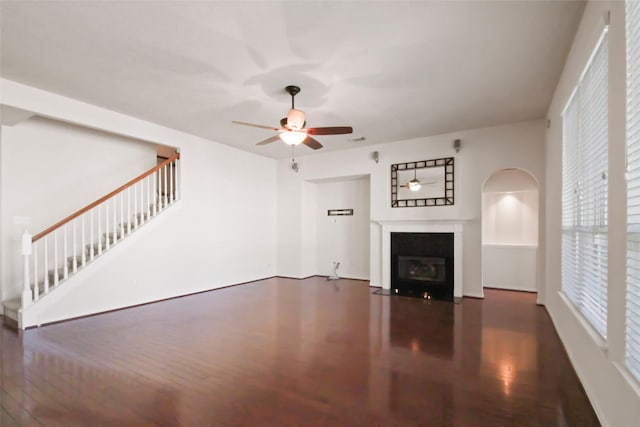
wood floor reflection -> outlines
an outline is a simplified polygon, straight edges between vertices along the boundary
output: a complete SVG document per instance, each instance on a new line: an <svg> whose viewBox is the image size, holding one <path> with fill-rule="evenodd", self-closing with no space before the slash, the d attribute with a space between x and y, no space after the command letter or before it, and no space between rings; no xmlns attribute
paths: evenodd
<svg viewBox="0 0 640 427"><path fill-rule="evenodd" d="M485 300L465 298L461 304L375 295L365 282L345 280L334 282L319 278L300 280L276 278L30 330L20 334L1 328L2 371L1 425L88 426L351 426L595 426L599 424L543 307L536 306L533 294L487 290Z"/></svg>

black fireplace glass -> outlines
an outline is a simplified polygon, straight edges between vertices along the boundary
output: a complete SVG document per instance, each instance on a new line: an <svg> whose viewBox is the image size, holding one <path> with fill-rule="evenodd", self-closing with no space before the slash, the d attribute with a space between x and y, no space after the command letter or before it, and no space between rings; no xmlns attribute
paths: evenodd
<svg viewBox="0 0 640 427"><path fill-rule="evenodd" d="M391 290L392 294L431 299L453 301L454 273L454 233L391 233Z"/></svg>

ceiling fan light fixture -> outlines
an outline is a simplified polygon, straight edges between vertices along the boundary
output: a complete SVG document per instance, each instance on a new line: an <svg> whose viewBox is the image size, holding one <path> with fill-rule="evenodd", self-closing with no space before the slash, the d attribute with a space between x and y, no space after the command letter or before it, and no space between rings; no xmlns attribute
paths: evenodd
<svg viewBox="0 0 640 427"><path fill-rule="evenodd" d="M279 134L261 141L255 145L265 145L280 139L288 145L293 147L302 143L311 149L316 150L324 146L313 137L317 135L335 135L350 134L353 132L353 128L349 126L342 126L306 128L305 111L295 109L294 98L300 91L300 87L291 85L285 88L285 91L291 95L291 108L288 112L287 117L281 119L279 128L238 121L233 121L233 123L248 126L270 130L278 132Z"/></svg>
<svg viewBox="0 0 640 427"><path fill-rule="evenodd" d="M283 142L287 144L293 146L301 144L307 136L307 132L293 131L286 131L279 134L279 136Z"/></svg>
<svg viewBox="0 0 640 427"><path fill-rule="evenodd" d="M414 179L408 182L408 189L414 192L419 191L421 187L421 183L416 179Z"/></svg>
<svg viewBox="0 0 640 427"><path fill-rule="evenodd" d="M287 127L291 130L297 131L303 128L305 123L305 115L304 111L291 108L289 111L287 117Z"/></svg>

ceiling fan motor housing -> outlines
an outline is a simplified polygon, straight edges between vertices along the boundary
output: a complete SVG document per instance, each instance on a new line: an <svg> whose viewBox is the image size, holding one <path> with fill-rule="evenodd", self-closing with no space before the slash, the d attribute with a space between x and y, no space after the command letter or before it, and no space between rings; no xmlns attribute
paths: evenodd
<svg viewBox="0 0 640 427"><path fill-rule="evenodd" d="M300 130L304 128L305 124L305 113L301 110L293 109L293 108L289 110L287 117L287 124L289 129L294 130Z"/></svg>
<svg viewBox="0 0 640 427"><path fill-rule="evenodd" d="M280 119L281 128L279 129L268 126L254 124L245 122L233 121L233 123L276 131L278 135L264 140L257 143L257 145L264 145L279 139L290 145L296 145L303 143L308 147L315 150L322 148L322 144L312 137L312 135L334 135L349 134L353 132L353 128L345 126L333 127L306 128L305 112L301 110L295 109L294 98L300 91L300 87L291 85L285 87L285 91L291 95L291 108L288 113L287 117Z"/></svg>
<svg viewBox="0 0 640 427"><path fill-rule="evenodd" d="M281 127L293 130L296 130L296 129L293 128L293 126L288 126L289 121L288 118L289 117L285 117L281 119L280 122ZM303 114L303 122L301 127L297 129L297 130L305 128L306 126L306 121L304 121L304 112L302 112ZM301 110L297 110L295 111L299 111Z"/></svg>

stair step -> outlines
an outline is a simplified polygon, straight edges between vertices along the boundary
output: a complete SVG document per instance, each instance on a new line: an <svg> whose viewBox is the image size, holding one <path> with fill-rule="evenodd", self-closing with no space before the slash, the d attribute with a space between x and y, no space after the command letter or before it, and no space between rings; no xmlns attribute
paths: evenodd
<svg viewBox="0 0 640 427"><path fill-rule="evenodd" d="M69 269L71 269L73 265L73 261L75 257L78 266L80 266L82 262L82 256L80 255L76 255L78 256L71 256L67 257L67 265Z"/></svg>
<svg viewBox="0 0 640 427"><path fill-rule="evenodd" d="M99 255L98 254L100 244L102 246L102 250L103 252L107 249L106 244L106 240L103 240L102 243L98 243L88 244L85 245L85 256L88 262L89 258L90 260L92 246L93 246L94 258ZM81 263L82 257L78 256L79 263ZM110 244L112 245L113 243L111 239L110 240Z"/></svg>
<svg viewBox="0 0 640 427"><path fill-rule="evenodd" d="M163 204L159 202L156 204L149 204L149 211L138 212L134 214L134 220L131 222L126 222L118 224L116 230L102 234L100 241L93 244L89 243L85 245L85 262L89 263L92 248L94 252L94 259L98 254L98 250L101 244L102 251L107 250L107 239L111 245L128 236L129 230L134 231L136 223L139 225L149 220L157 213L163 210ZM6 317L16 322L16 329L17 325L18 314L22 304L21 297L2 302L4 309L4 313ZM66 258L68 278L73 274L73 264L75 259L77 269L82 268L82 255L71 255ZM47 273L49 291L54 287L56 273L56 269L50 269ZM58 284L64 280L64 265L57 269ZM38 291L38 295L44 294L44 281L37 283ZM36 285L31 285L32 289Z"/></svg>
<svg viewBox="0 0 640 427"><path fill-rule="evenodd" d="M16 312L21 308L21 299L19 298L13 298L15 299L8 300L3 302L3 307L4 307L6 311L7 309Z"/></svg>
<svg viewBox="0 0 640 427"><path fill-rule="evenodd" d="M39 282L38 285L38 294L41 295L43 294L44 290L44 282ZM50 290L53 286L53 282L50 281L49 284L49 288ZM32 288L33 290L33 285Z"/></svg>
<svg viewBox="0 0 640 427"><path fill-rule="evenodd" d="M55 269L54 271L53 269L48 271L49 282L50 286L54 283L55 275ZM59 268L58 271L58 281L59 281L63 280L64 276L64 272L63 268Z"/></svg>
<svg viewBox="0 0 640 427"><path fill-rule="evenodd" d="M112 232L107 233L103 233L102 238L103 244L106 244L106 240L109 239L109 243L112 244L114 243L114 233L116 237L116 240L119 240L123 238L123 237L122 233L118 230L116 233ZM125 230L125 234L126 236L126 232Z"/></svg>
<svg viewBox="0 0 640 427"><path fill-rule="evenodd" d="M38 295L41 296L44 294L44 281L38 283ZM48 289L50 291L56 287L61 285L60 284L61 278L57 286L56 286L52 280L49 280ZM33 291L34 286L32 284L31 288ZM69 276L71 276L71 271L69 271Z"/></svg>
<svg viewBox="0 0 640 427"><path fill-rule="evenodd" d="M3 302L4 314L4 319L3 324L13 329L18 330L18 313L21 306L21 298L15 298Z"/></svg>
<svg viewBox="0 0 640 427"><path fill-rule="evenodd" d="M141 212L136 214L136 218L138 219L138 223L142 222L140 221L145 221L149 219L150 217L149 213L145 212Z"/></svg>

